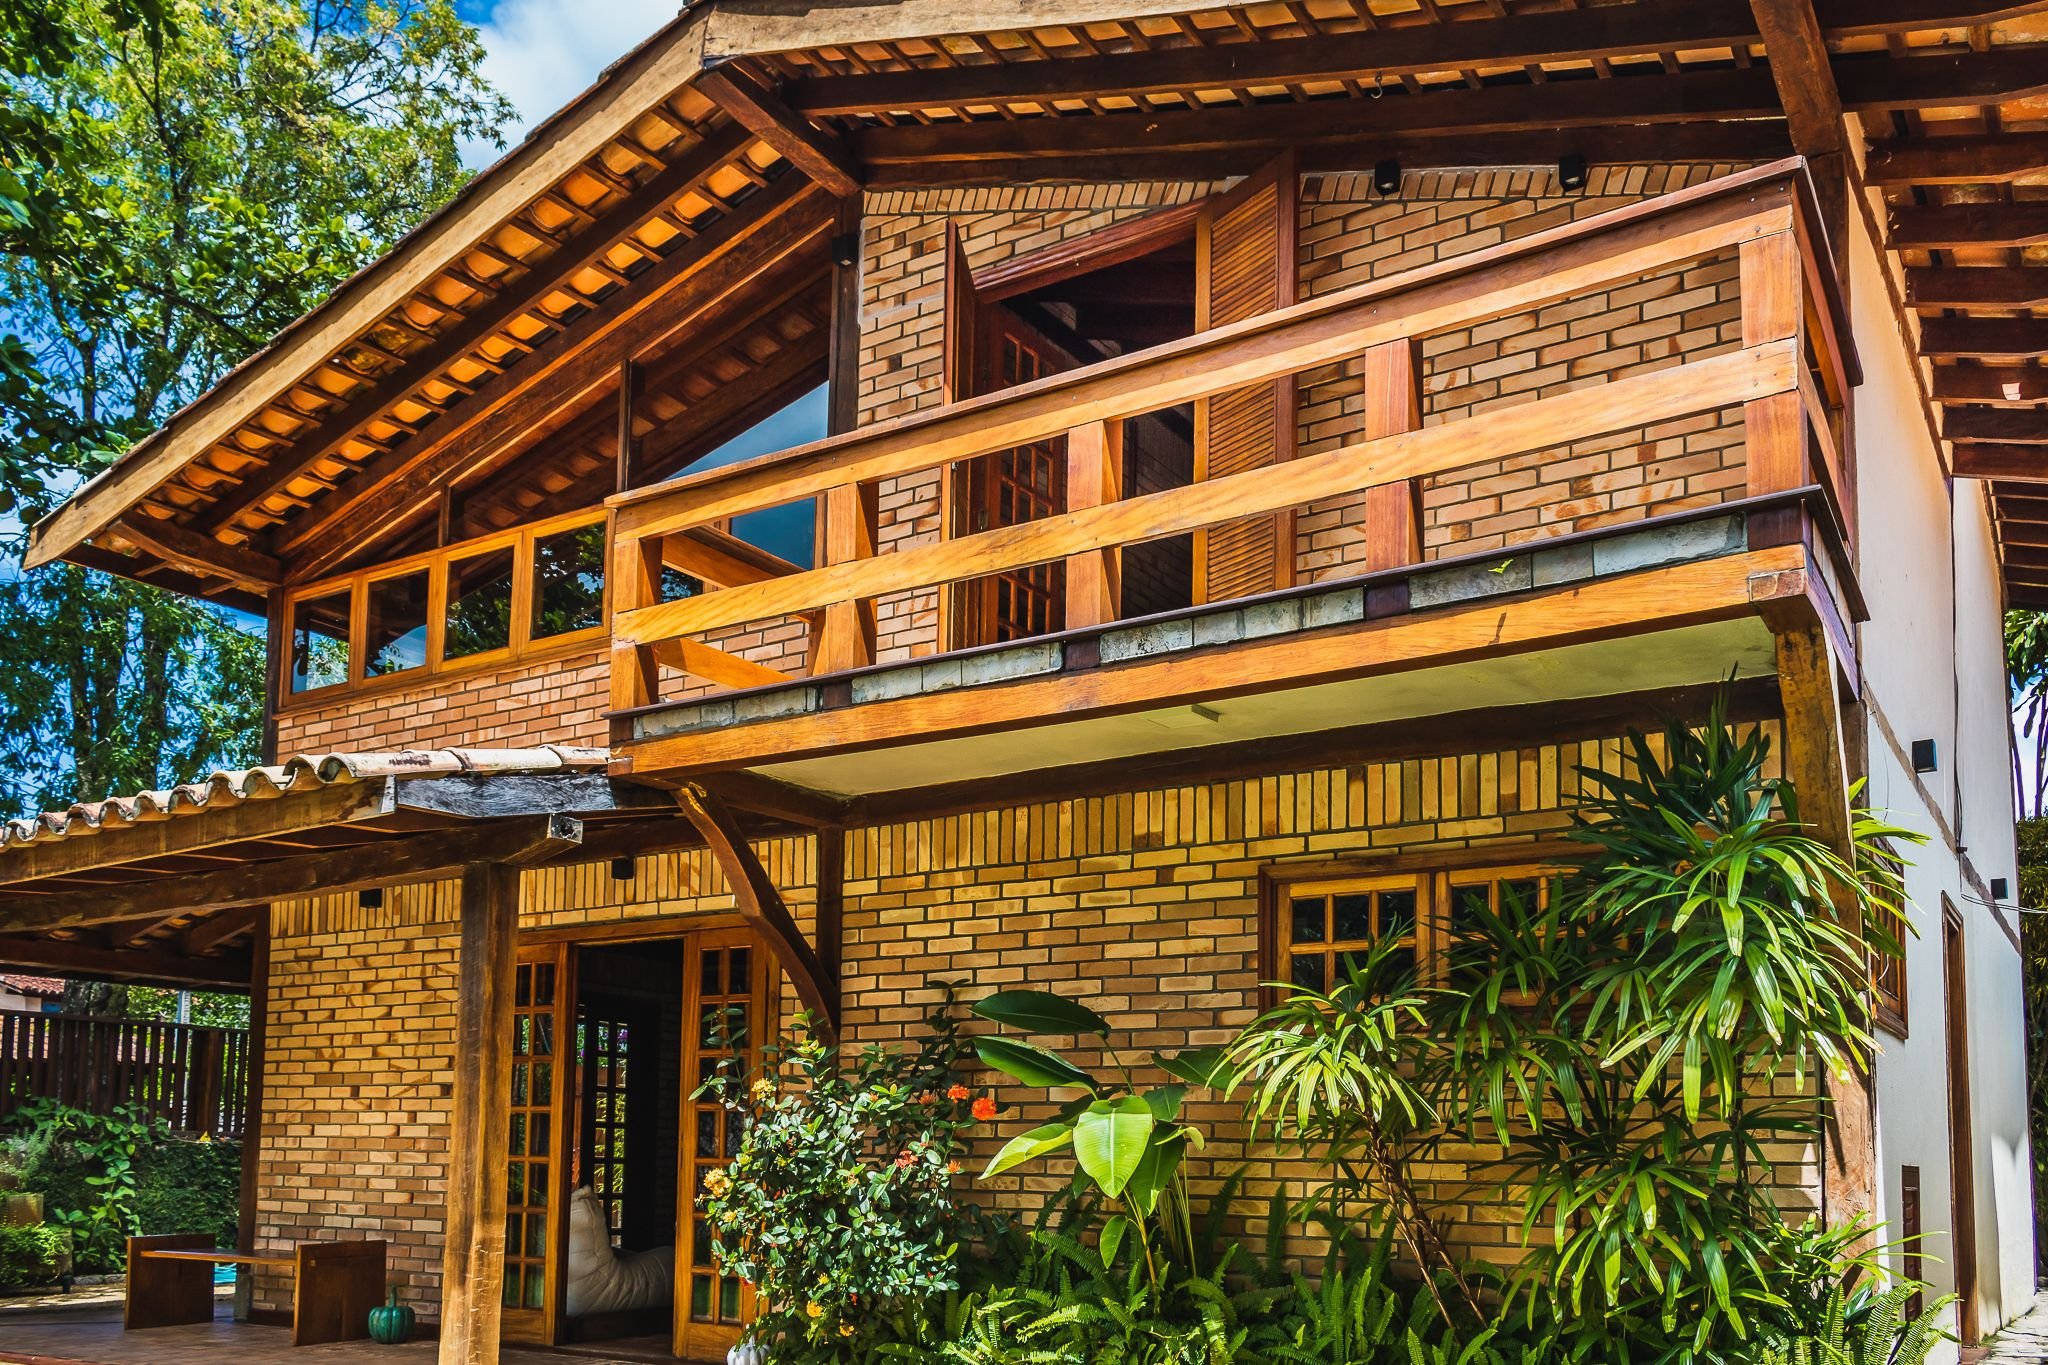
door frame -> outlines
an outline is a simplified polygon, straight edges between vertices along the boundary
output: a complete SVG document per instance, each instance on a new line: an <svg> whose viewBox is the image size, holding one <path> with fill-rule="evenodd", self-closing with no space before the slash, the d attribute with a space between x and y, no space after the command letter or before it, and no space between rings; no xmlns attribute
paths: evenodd
<svg viewBox="0 0 2048 1365"><path fill-rule="evenodd" d="M514 1306L501 1303L501 1335L508 1343L550 1345L559 1340L566 1292L565 1264L567 1240L566 1200L572 1188L571 1126L575 1121L574 1096L580 1093L580 1076L573 1045L576 981L576 955L565 942L531 942L521 938L515 947L515 968L551 965L555 970L553 1066L548 1111L551 1133L547 1171L545 1284L542 1307L533 1310ZM485 1178L505 1179L502 1173L485 1173Z"/></svg>
<svg viewBox="0 0 2048 1365"><path fill-rule="evenodd" d="M1950 1254L1956 1296L1958 1335L1963 1345L1974 1345L1981 1336L1977 1242L1976 1173L1968 1018L1967 940L1964 920L1947 893L1942 895L1943 967L1951 1187Z"/></svg>

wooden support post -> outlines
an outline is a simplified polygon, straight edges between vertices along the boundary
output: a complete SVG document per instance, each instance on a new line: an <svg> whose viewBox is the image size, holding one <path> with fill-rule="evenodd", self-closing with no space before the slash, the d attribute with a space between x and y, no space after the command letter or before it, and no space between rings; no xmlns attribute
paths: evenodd
<svg viewBox="0 0 2048 1365"><path fill-rule="evenodd" d="M262 1154L263 1093L265 1084L270 947L270 909L265 906L252 932L248 1031L246 1036L244 1105L241 1141L240 1182L236 1250L254 1251ZM237 1321L246 1321L253 1302L254 1276L252 1267L238 1267L233 1313Z"/></svg>
<svg viewBox="0 0 2048 1365"><path fill-rule="evenodd" d="M872 599L861 598L825 605L817 618L809 670L813 676L866 666L874 661L876 626ZM876 502L873 484L848 484L829 489L822 498L821 567L846 564L872 557L875 552Z"/></svg>
<svg viewBox="0 0 2048 1365"><path fill-rule="evenodd" d="M1416 342L1402 338L1368 348L1363 355L1364 438L1371 440L1421 429L1422 405ZM1423 558L1418 480L1410 478L1372 486L1365 492L1365 570L1371 573L1393 570L1420 563ZM1374 617L1397 614L1408 609L1406 582L1375 587L1368 592L1367 614Z"/></svg>
<svg viewBox="0 0 2048 1365"><path fill-rule="evenodd" d="M1121 501L1123 486L1123 424L1119 421L1097 421L1070 430L1067 436L1067 510L1076 511ZM1067 629L1078 629L1111 623L1121 616L1121 547L1109 545L1067 557L1065 623Z"/></svg>
<svg viewBox="0 0 2048 1365"><path fill-rule="evenodd" d="M613 619L633 610L658 604L661 600L662 540L659 536L640 541L620 533L616 513L609 522L610 570L608 592ZM626 641L615 641L611 650L610 705L615 712L648 705L660 699L659 665L653 648ZM614 734L615 741L631 737ZM615 728L631 722L615 722Z"/></svg>
<svg viewBox="0 0 2048 1365"><path fill-rule="evenodd" d="M821 970L829 980L837 981L841 977L845 858L843 829L837 825L819 828L815 837L815 850L817 889L815 924L816 951Z"/></svg>
<svg viewBox="0 0 2048 1365"><path fill-rule="evenodd" d="M858 424L858 401L860 350L862 198L855 196L841 200L835 221L834 260L831 282L830 336L828 346L828 434L837 435L852 431Z"/></svg>
<svg viewBox="0 0 2048 1365"><path fill-rule="evenodd" d="M510 1128L510 1064L520 871L515 865L484 863L468 866L462 877L454 1089L450 1130L450 1177L446 1193L438 1360L443 1365L494 1365L499 1356L507 1194L504 1176Z"/></svg>
<svg viewBox="0 0 2048 1365"><path fill-rule="evenodd" d="M633 429L645 381L645 369L635 361L627 360L620 365L616 444L616 490L623 493L637 486L640 478L640 443Z"/></svg>
<svg viewBox="0 0 2048 1365"><path fill-rule="evenodd" d="M1784 768L1798 798L1799 815L1808 832L1846 859L1854 856L1844 713L1836 663L1823 628L1804 626L1777 634L1778 671L1784 714ZM1828 1102L1827 1133L1823 1142L1822 1211L1829 1225L1840 1226L1875 1212L1877 1173L1872 1089L1867 1071L1845 1082L1822 1078ZM1860 936L1860 921L1851 893L1837 887L1834 911ZM1859 980L1868 974L1866 960L1851 965Z"/></svg>
<svg viewBox="0 0 2048 1365"><path fill-rule="evenodd" d="M1796 234L1781 232L1743 242L1739 249L1739 283L1745 345L1802 338L1804 325L1803 272ZM1744 404L1747 493L1753 497L1801 487L1806 482L1808 441L1805 408L1797 388ZM1752 549L1797 542L1802 534L1802 513L1795 507L1750 515L1748 541Z"/></svg>

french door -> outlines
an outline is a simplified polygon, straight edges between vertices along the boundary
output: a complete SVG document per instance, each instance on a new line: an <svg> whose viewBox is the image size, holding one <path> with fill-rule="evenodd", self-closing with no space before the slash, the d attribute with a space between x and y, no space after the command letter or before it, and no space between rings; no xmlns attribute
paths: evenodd
<svg viewBox="0 0 2048 1365"><path fill-rule="evenodd" d="M752 1293L739 1280L720 1274L713 1259L711 1231L700 1206L710 1172L723 1168L738 1151L740 1121L719 1102L719 1083L745 1086L777 1028L773 955L749 930L733 929L695 933L688 938L683 965L684 1025L678 1195L674 1354L687 1360L723 1360L752 1312Z"/></svg>
<svg viewBox="0 0 2048 1365"><path fill-rule="evenodd" d="M561 1240L560 1208L565 1191L561 1156L565 1143L565 1103L574 1082L561 1048L569 1033L569 1005L574 995L566 946L552 943L519 950L514 981L510 1127L506 1181L505 1261L502 1285L502 1333L508 1341L551 1343L555 1335Z"/></svg>
<svg viewBox="0 0 2048 1365"><path fill-rule="evenodd" d="M1061 437L1007 449L967 462L960 472L959 535L1038 521L1066 510L1066 441ZM963 585L960 591L960 644L989 644L1033 637L1062 629L1064 621L1064 563L1058 560L990 575ZM999 302L982 305L973 330L975 393L993 393L1074 367L1078 361Z"/></svg>

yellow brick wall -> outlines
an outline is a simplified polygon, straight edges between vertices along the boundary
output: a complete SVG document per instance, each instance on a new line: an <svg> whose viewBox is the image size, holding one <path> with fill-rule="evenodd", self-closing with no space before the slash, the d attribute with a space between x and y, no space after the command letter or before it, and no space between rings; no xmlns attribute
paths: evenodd
<svg viewBox="0 0 2048 1365"><path fill-rule="evenodd" d="M462 746L521 747L550 743L600 746L608 743L609 662L601 645L588 650L410 686L381 689L319 705L288 708L278 716L278 754L372 751Z"/></svg>

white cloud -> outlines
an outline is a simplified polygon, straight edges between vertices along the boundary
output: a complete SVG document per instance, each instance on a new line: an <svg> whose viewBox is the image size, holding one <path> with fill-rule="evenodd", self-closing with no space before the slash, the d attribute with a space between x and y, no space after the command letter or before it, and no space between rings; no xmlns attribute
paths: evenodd
<svg viewBox="0 0 2048 1365"><path fill-rule="evenodd" d="M479 31L486 53L482 73L517 107L518 125L505 130L508 149L517 145L529 130L587 88L602 71L676 16L680 0L499 0ZM480 169L504 153L485 143L470 143L462 148L467 163Z"/></svg>

